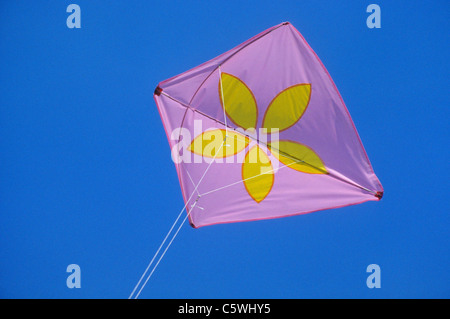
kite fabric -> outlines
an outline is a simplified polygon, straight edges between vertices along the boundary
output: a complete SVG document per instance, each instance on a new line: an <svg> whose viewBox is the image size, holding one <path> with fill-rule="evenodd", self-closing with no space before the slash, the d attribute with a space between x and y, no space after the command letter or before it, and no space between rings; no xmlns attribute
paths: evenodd
<svg viewBox="0 0 450 319"><path fill-rule="evenodd" d="M367 201L380 200L383 194L383 188L373 170L349 113L334 83L324 66L302 36L288 21L266 30L229 51L184 73L159 83L154 96L171 148L190 224L195 228L214 224L278 218L362 203Z"/></svg>

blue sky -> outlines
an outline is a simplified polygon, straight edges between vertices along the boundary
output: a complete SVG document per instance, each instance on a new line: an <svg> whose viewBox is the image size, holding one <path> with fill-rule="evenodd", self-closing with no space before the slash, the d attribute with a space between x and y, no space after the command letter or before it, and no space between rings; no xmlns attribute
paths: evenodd
<svg viewBox="0 0 450 319"><path fill-rule="evenodd" d="M368 29L366 23L368 1L77 1L81 9L81 29L68 29L66 23L68 1L1 1L0 9L0 298L127 298L184 204L166 136L152 95L157 83L223 53L260 32L283 21L290 21L302 34L321 59L335 82L351 114L375 171L386 191L382 201L281 219L211 226L195 229L185 225L141 294L143 298L450 298L448 169L449 109L449 3L445 1L375 1L381 8L381 29ZM381 289L368 289L366 267L374 263L381 267ZM77 263L81 269L81 288L68 289L66 266Z"/></svg>

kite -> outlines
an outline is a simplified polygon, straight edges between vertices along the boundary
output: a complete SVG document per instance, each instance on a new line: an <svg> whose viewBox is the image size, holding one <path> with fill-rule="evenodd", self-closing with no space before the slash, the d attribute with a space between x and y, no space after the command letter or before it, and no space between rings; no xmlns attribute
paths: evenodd
<svg viewBox="0 0 450 319"><path fill-rule="evenodd" d="M159 83L153 94L171 149L185 205L128 298L137 299L186 220L195 228L217 224L279 218L380 200L384 191L374 172L351 117L337 88L323 64L301 35L288 21L268 29L225 53L188 71ZM187 213L163 251L163 247L185 209Z"/></svg>
<svg viewBox="0 0 450 319"><path fill-rule="evenodd" d="M296 215L380 200L384 189L375 174L350 115L336 86L319 58L292 24L285 22L268 29L225 53L188 71L159 83L153 94L172 152L190 225L195 228L216 224L269 219Z"/></svg>

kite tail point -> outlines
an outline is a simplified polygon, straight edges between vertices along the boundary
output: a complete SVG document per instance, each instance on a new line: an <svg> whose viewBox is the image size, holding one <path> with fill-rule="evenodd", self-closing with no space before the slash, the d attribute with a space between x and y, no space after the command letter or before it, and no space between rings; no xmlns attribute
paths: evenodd
<svg viewBox="0 0 450 319"><path fill-rule="evenodd" d="M379 191L375 194L375 198L376 196L380 201L382 198L384 193L385 192Z"/></svg>
<svg viewBox="0 0 450 319"><path fill-rule="evenodd" d="M154 93L155 95L160 96L163 90L164 89L160 88L159 84L155 89Z"/></svg>
<svg viewBox="0 0 450 319"><path fill-rule="evenodd" d="M192 223L194 222L189 221L189 224L192 228L197 229L197 227Z"/></svg>

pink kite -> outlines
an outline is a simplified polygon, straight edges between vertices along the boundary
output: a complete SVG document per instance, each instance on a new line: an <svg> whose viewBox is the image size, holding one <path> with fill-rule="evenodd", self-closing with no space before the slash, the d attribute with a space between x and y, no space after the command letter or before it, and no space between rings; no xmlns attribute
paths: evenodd
<svg viewBox="0 0 450 319"><path fill-rule="evenodd" d="M302 36L290 23L286 22L268 29L229 51L184 73L159 83L154 96L169 141L190 223L195 228L215 224L276 218L297 215L321 210L341 207L381 199L383 188L373 170L349 113L333 81L324 66Z"/></svg>

